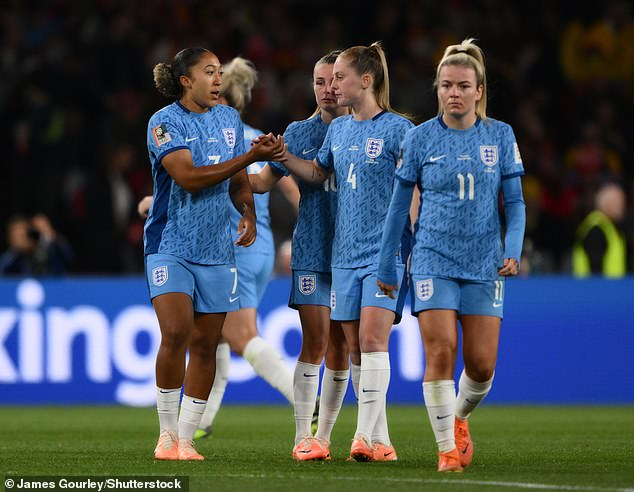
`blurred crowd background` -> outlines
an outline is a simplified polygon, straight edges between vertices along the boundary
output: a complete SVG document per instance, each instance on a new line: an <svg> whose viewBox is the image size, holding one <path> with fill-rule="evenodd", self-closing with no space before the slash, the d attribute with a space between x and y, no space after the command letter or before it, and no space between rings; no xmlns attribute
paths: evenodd
<svg viewBox="0 0 634 492"><path fill-rule="evenodd" d="M153 190L145 142L147 120L156 110L170 103L153 88L152 67L187 46L204 46L215 52L222 62L240 54L254 62L261 77L244 120L265 132L282 133L289 122L310 116L315 106L311 85L312 64L328 51L381 40L387 52L393 105L422 122L436 115L437 107L432 85L436 66L445 47L470 36L477 39L487 58L490 116L513 125L525 165L524 192L527 205L527 226L523 270L525 274L569 274L574 229L592 208L596 186L605 181L618 182L626 192L628 209L622 225L628 241L631 273L634 254L634 126L631 119L634 108L634 21L632 3L626 0L595 2L522 2L449 0L445 2L405 0L350 1L272 0L265 1L86 0L4 0L0 12L0 131L2 137L0 219L3 229L0 251L6 251L12 241L47 245L40 253L40 274L135 274L143 270L142 245L143 221L136 214L136 201ZM278 246L290 237L295 219L281 194L271 193L272 222Z"/></svg>

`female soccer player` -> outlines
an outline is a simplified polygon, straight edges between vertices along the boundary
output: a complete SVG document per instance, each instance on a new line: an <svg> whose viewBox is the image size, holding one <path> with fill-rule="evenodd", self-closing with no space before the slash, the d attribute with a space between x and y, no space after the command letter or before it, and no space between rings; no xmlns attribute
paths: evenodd
<svg viewBox="0 0 634 492"><path fill-rule="evenodd" d="M236 244L248 246L256 239L256 218L252 195L244 168L256 161L269 160L283 153L283 139L264 138L245 152L242 123L236 110L220 104L221 66L215 54L203 48L188 48L179 52L170 63L159 63L154 68L155 85L161 94L177 100L155 113L149 120L147 142L154 183L153 203L144 230L146 277L150 295L160 325L161 339L156 365L157 403L160 431L154 458L166 460L203 460L193 445L193 436L204 410L215 372L215 353L226 313L238 309L237 277L229 218L230 207L234 206L242 212ZM184 383L184 395L180 404L180 393ZM186 351L190 352L186 368Z"/></svg>
<svg viewBox="0 0 634 492"><path fill-rule="evenodd" d="M290 307L298 309L302 327L302 346L294 374L293 384L296 431L292 456L296 461L330 460L330 436L348 386L349 374L349 356L340 322L330 320L331 254L336 206L336 188L334 180L330 179L319 185L298 181L301 195L298 216L293 234L291 263L293 283L289 303ZM340 51L334 51L323 57L315 64L313 72L313 88L318 108L309 119L291 123L283 135L290 152L309 158L316 155L322 145L329 125L335 118L349 113L347 106L338 106L331 86L333 75L333 65ZM266 192L289 171L278 163L271 163L258 174L250 174L249 178L254 193ZM322 385L318 430L314 438L311 429L311 419L315 400L318 393L320 365L326 356Z"/></svg>
<svg viewBox="0 0 634 492"><path fill-rule="evenodd" d="M520 178L524 173L519 151L511 126L486 116L486 75L482 50L470 38L460 44L449 46L437 67L435 84L439 106L439 115L408 132L403 143L403 155L382 241L378 284L383 292L392 298L399 285L394 257L415 183L421 191L421 205L409 269L412 294L412 313L418 317L425 352L424 399L439 450L438 472L462 471L471 461L474 450L466 420L490 390L495 369L504 299L504 278L517 275L525 225L525 209ZM458 342L458 320L462 328L464 369L460 377L457 398L455 391L454 373ZM502 189L506 229L503 242L497 196Z"/></svg>
<svg viewBox="0 0 634 492"><path fill-rule="evenodd" d="M392 110L389 103L389 79L385 54L379 42L368 46L356 46L343 51L338 57L333 68L334 79L332 85L338 105L351 107L352 115L339 117L331 123L324 142L314 161L306 161L287 152L282 162L293 174L311 183L324 182L333 172L336 176L338 198L332 256L331 318L342 322L353 364L353 381L358 397L358 422L349 457L358 461L397 460L389 435L386 416L386 395L389 384L390 368L388 345L391 326L400 316L404 300L403 292L397 300L384 295L376 285L376 273L381 235L392 191L400 144L405 134L413 125L408 119ZM399 272L403 276L406 255L396 253ZM401 232L405 236L410 230L404 225ZM355 383L355 371L359 374L358 387Z"/></svg>
<svg viewBox="0 0 634 492"><path fill-rule="evenodd" d="M270 224L269 197L268 193L254 196L258 235L254 243L247 248L234 244L234 251L238 276L239 310L227 313L216 355L216 371L213 386L198 428L194 435L195 440L211 435L213 422L221 405L227 384L231 356L230 351L244 357L250 362L257 374L282 393L292 405L293 374L287 367L280 354L257 334L256 309L260 302L272 273L275 256L275 248ZM223 77L219 102L237 109L241 116L249 103L258 75L253 63L239 56L222 65ZM293 179L285 178L279 180L279 184L291 203L295 202L299 192ZM245 148L262 133L244 123ZM145 218L152 202L152 196L144 198L138 205L139 214ZM230 207L231 229L237 230L241 216L235 207ZM247 173L258 173L265 164L257 161L247 167Z"/></svg>

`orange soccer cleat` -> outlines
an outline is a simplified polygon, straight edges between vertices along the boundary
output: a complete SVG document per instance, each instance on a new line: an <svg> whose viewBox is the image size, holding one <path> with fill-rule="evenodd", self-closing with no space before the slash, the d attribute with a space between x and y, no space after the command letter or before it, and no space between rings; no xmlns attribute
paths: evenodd
<svg viewBox="0 0 634 492"><path fill-rule="evenodd" d="M438 468L438 472L462 472L463 468L460 463L460 456L457 448L455 448L447 453L439 452Z"/></svg>
<svg viewBox="0 0 634 492"><path fill-rule="evenodd" d="M387 446L382 443L378 442L373 444L374 450L373 461L397 461L398 459L393 445Z"/></svg>
<svg viewBox="0 0 634 492"><path fill-rule="evenodd" d="M292 456L297 461L327 461L331 460L329 448L329 443L325 440L310 436L303 439L293 448Z"/></svg>
<svg viewBox="0 0 634 492"><path fill-rule="evenodd" d="M473 443L470 436L467 420L461 420L455 417L455 442L459 453L461 466L465 468L471 463L473 455L474 449Z"/></svg>
<svg viewBox="0 0 634 492"><path fill-rule="evenodd" d="M188 439L179 439L178 444L178 459L186 461L200 461L204 460L204 457L198 453L194 447L193 441Z"/></svg>
<svg viewBox="0 0 634 492"><path fill-rule="evenodd" d="M178 460L178 440L174 432L170 431L163 431L160 435L154 451L154 458L158 460Z"/></svg>
<svg viewBox="0 0 634 492"><path fill-rule="evenodd" d="M350 454L348 461L354 460L360 462L366 462L374 460L374 447L372 447L365 437L353 439L351 447Z"/></svg>

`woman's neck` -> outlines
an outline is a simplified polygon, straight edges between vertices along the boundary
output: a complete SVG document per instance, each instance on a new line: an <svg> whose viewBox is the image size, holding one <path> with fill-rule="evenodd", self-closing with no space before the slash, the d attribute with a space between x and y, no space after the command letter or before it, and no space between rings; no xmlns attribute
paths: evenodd
<svg viewBox="0 0 634 492"><path fill-rule="evenodd" d="M474 113L457 116L448 115L447 113L443 113L442 118L443 122L446 124L448 128L459 130L464 130L472 127L476 122L478 117L476 113Z"/></svg>

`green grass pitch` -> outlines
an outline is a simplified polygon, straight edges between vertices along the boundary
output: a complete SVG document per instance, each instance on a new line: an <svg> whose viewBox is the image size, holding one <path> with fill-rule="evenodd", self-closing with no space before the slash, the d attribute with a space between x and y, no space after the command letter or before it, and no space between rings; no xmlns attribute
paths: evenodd
<svg viewBox="0 0 634 492"><path fill-rule="evenodd" d="M207 459L203 462L156 462L152 455L157 435L158 421L153 408L99 407L0 407L0 471L3 477L18 475L79 475L121 476L178 475L190 477L190 491L409 491L543 490L570 491L634 491L634 406L509 406L483 405L471 418L471 431L475 444L474 462L463 474L440 474L436 472L436 449L423 404L416 406L389 406L388 413L391 436L399 458L397 463L359 463L346 461L356 422L356 406L345 405L333 433L332 462L296 463L291 458L294 424L292 410L284 406L223 406L217 418L212 437L201 442L197 448Z"/></svg>

